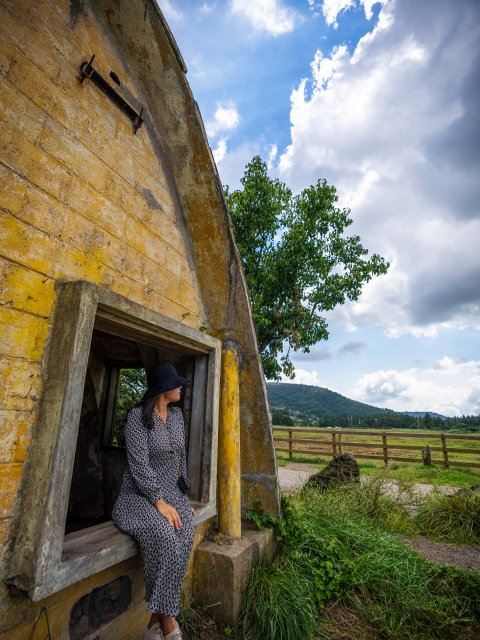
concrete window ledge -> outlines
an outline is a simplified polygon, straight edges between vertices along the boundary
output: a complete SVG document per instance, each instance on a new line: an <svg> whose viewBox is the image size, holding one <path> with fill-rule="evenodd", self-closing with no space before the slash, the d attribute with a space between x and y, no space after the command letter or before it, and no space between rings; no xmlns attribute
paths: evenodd
<svg viewBox="0 0 480 640"><path fill-rule="evenodd" d="M63 575L68 581L68 576L74 575L78 581L114 564L121 562L138 554L139 550L136 541L128 534L124 533L117 528L112 520L99 525L78 531L65 536L63 546L58 578ZM215 505L202 503L190 500L190 504L196 512L193 521L195 526L217 514Z"/></svg>

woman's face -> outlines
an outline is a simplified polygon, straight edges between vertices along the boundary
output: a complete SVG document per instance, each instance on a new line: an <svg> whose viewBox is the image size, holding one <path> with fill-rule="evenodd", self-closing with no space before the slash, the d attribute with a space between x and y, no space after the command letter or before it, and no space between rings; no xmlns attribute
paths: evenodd
<svg viewBox="0 0 480 640"><path fill-rule="evenodd" d="M181 396L181 391L182 387L178 387L178 388L168 391L162 394L162 397L165 399L166 403L170 403L179 401Z"/></svg>

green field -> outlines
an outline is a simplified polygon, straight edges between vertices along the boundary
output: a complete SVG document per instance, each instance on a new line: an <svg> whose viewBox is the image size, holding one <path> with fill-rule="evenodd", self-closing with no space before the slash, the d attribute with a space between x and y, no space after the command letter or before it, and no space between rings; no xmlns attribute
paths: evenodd
<svg viewBox="0 0 480 640"><path fill-rule="evenodd" d="M380 460L383 458L382 441L382 435L386 435L389 452L389 457L394 457L406 458L420 464L422 459L420 449L395 449L395 445L410 447L414 446L423 447L427 445L432 449L432 463L443 466L444 462L441 447L440 432L419 430L418 434L411 430L377 431L378 435L362 435L358 433L347 433L343 430L334 429L321 433L314 429L308 430L291 427L294 439L293 449L306 455L313 450L316 457L322 457L330 458L332 453L332 438L335 433L337 444L337 456L340 451L339 437L341 437L341 444L342 452L349 452L355 455L367 455ZM449 461L453 463L461 463L467 467L471 464L476 465L480 464L480 437L475 435L470 439L463 437L459 439L453 439L453 434L447 434L447 445ZM274 437L277 448L288 448L288 431L279 431L280 427L273 426ZM361 446L352 443L369 444L376 448ZM435 434L439 437L432 438Z"/></svg>
<svg viewBox="0 0 480 640"><path fill-rule="evenodd" d="M389 455L411 459L411 461L390 462L389 466L392 479L424 483L440 486L468 487L480 482L480 468L469 467L469 464L480 464L480 455L472 451L480 450L480 440L457 440L447 439L447 447L449 451L449 461L461 462L462 466L453 465L447 468L444 465L442 451L432 451L432 465L427 467L422 464L420 450L390 450L391 445L425 446L427 444L431 447L442 445L440 439L422 438L423 435L435 435L433 431L421 431L413 437L390 436L387 430L387 441L389 448ZM372 460L358 459L362 474L372 476L380 474L385 468L382 449L371 449L363 447L349 446L348 442L358 442L380 446L382 441L381 434L375 436L343 433L339 430L332 430L327 433L315 433L316 430L299 432L299 428L292 428L294 440L293 449L297 451L291 460L286 452L277 451L278 466L284 466L291 462L307 463L319 469L327 465L332 456L331 433L335 433L337 441L337 455L339 452L338 437L341 433L342 452L349 452L355 455L371 455L376 457ZM274 437L277 448L288 448L288 443L278 438L288 438L288 433L274 428ZM398 430L393 433L403 433L413 436L411 430ZM455 449L471 449L472 453L455 452ZM328 440L326 444L315 443L321 440ZM320 450L322 453L308 453L313 450ZM313 443L301 442L312 439Z"/></svg>

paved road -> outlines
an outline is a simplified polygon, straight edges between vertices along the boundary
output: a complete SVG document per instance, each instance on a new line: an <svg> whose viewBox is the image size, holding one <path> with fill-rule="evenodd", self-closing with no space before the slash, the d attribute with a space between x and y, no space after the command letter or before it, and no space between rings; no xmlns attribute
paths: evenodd
<svg viewBox="0 0 480 640"><path fill-rule="evenodd" d="M301 487L307 480L310 475L317 472L318 468L312 467L305 463L294 463L284 467L279 467L279 479L281 489L286 493L290 493ZM434 485L421 483L414 484L416 490L423 494L427 494L432 489ZM458 488L441 486L437 487L446 493L452 493Z"/></svg>

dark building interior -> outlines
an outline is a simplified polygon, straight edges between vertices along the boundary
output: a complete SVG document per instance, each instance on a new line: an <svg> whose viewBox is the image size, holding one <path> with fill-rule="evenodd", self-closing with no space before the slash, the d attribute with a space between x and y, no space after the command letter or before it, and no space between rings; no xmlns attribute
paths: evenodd
<svg viewBox="0 0 480 640"><path fill-rule="evenodd" d="M189 379L190 383L183 388L181 400L175 405L182 408L185 421L186 452L189 444L193 381L195 366L195 357L184 346L166 342L162 344L139 335L128 337L128 328L109 332L110 327L97 320L93 333L85 382L74 465L70 489L65 533L69 534L111 520L113 507L120 491L123 472L126 464L126 451L124 447L114 445L115 424L119 422L116 418L120 374L123 369L148 369L156 363L167 362L173 365L180 375Z"/></svg>

